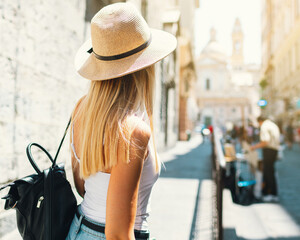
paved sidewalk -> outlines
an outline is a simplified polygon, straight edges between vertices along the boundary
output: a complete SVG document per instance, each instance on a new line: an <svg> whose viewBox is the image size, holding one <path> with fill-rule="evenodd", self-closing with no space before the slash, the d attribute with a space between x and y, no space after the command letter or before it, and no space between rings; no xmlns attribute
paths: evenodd
<svg viewBox="0 0 300 240"><path fill-rule="evenodd" d="M279 240L300 240L300 189L299 185L300 181L300 149L298 145L294 145L293 150L284 150L284 158L276 163L277 177L278 181L280 202L278 204L274 203L267 203L253 204L249 206L243 206L235 204L232 202L230 194L228 190L224 190L224 198L223 207L224 211L223 215L224 223L224 239L227 240Z"/></svg>
<svg viewBox="0 0 300 240"><path fill-rule="evenodd" d="M149 220L151 235L158 240L212 240L212 189L213 183L211 179L211 163L210 161L211 147L209 143L200 144L202 138L196 138L189 142L178 142L176 147L165 153L160 154L161 161L165 163L166 169L162 169L161 175L153 190L152 203L152 210Z"/></svg>
<svg viewBox="0 0 300 240"><path fill-rule="evenodd" d="M155 237L158 240L212 240L212 187L210 157L211 151L211 147L209 143L201 144L202 140L200 136L196 136L187 142L177 142L175 147L165 152L159 154L161 161L164 162L166 169L162 169L161 176L154 187L151 204L152 208L149 219L149 225L151 232L151 237ZM0 238L3 240L21 240L18 232L15 228L15 230L6 234ZM15 227L15 211L8 211L6 219L3 223L8 223ZM68 173L68 179L72 179L69 171Z"/></svg>
<svg viewBox="0 0 300 240"><path fill-rule="evenodd" d="M300 227L300 148L299 144L294 144L292 150L285 149L284 154L284 158L276 164L276 170L278 174L278 179L280 203L288 212L293 218L297 223Z"/></svg>

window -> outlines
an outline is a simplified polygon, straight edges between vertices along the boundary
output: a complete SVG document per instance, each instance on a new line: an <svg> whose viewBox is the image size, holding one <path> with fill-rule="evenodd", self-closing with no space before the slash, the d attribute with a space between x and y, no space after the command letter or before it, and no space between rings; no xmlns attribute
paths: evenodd
<svg viewBox="0 0 300 240"><path fill-rule="evenodd" d="M211 83L209 78L207 78L205 84L205 90L211 90Z"/></svg>
<svg viewBox="0 0 300 240"><path fill-rule="evenodd" d="M289 52L289 57L288 55L289 59L289 63L288 76L290 76L293 71L293 61L292 48Z"/></svg>
<svg viewBox="0 0 300 240"><path fill-rule="evenodd" d="M141 5L141 12L145 20L147 21L147 9L148 5L147 0L142 0Z"/></svg>
<svg viewBox="0 0 300 240"><path fill-rule="evenodd" d="M300 15L300 0L296 0L296 17L299 17Z"/></svg>
<svg viewBox="0 0 300 240"><path fill-rule="evenodd" d="M189 83L190 82L186 79L184 83L185 83L185 93L188 93L189 91L189 86L190 88Z"/></svg>
<svg viewBox="0 0 300 240"><path fill-rule="evenodd" d="M291 56L292 60L291 58L292 64L292 74L296 69L296 50L297 52L296 48L297 50L296 43L293 48L291 50Z"/></svg>
<svg viewBox="0 0 300 240"><path fill-rule="evenodd" d="M298 69L299 65L299 54L298 56L299 50L299 41L297 41L295 47L295 68Z"/></svg>
<svg viewBox="0 0 300 240"><path fill-rule="evenodd" d="M204 119L204 123L206 127L210 126L212 123L212 117L210 116L205 116Z"/></svg>
<svg viewBox="0 0 300 240"><path fill-rule="evenodd" d="M113 3L120 2L125 2L125 0L86 0L86 4L85 19L86 22L90 22L92 18L99 10L108 5Z"/></svg>
<svg viewBox="0 0 300 240"><path fill-rule="evenodd" d="M236 41L235 44L234 48L235 46L235 52L238 53L240 52L241 45L239 41Z"/></svg>
<svg viewBox="0 0 300 240"><path fill-rule="evenodd" d="M92 18L99 10L105 6L105 3L102 3L102 1L94 0L86 0L86 4L85 19L86 22L90 22ZM106 3L107 6L110 3Z"/></svg>

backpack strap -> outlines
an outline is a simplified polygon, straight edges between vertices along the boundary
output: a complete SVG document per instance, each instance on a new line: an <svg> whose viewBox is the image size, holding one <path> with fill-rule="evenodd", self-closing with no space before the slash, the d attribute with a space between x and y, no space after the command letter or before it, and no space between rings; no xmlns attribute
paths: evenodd
<svg viewBox="0 0 300 240"><path fill-rule="evenodd" d="M46 154L52 163L54 164L54 162L51 155L50 154L45 148L40 145L36 143L30 143L27 147L26 149L26 153L29 160L31 164L37 173L39 174L43 173L41 171L34 160L31 152L31 147L34 146L38 147L41 150L45 153L46 153Z"/></svg>
<svg viewBox="0 0 300 240"><path fill-rule="evenodd" d="M69 127L71 122L71 118L70 118L66 128L64 134L62 138L59 146L53 161L52 167L54 167L56 165L56 161L61 148L64 141L65 137L67 133L67 131Z"/></svg>
<svg viewBox="0 0 300 240"><path fill-rule="evenodd" d="M51 231L53 227L52 224L52 219L54 210L52 207L53 200L53 196L52 195L54 191L53 186L53 168L50 168L43 171L44 175L44 201L44 212L45 216L46 216L44 220L45 221L44 232L45 230L44 237L45 235L45 240L52 240L52 231Z"/></svg>

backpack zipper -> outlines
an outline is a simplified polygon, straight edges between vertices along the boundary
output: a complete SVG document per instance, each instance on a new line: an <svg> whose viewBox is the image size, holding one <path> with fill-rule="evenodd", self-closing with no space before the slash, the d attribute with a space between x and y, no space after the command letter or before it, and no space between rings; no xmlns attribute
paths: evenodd
<svg viewBox="0 0 300 240"><path fill-rule="evenodd" d="M37 206L35 207L40 208L41 205L43 200L44 200L44 196L42 196L38 199Z"/></svg>

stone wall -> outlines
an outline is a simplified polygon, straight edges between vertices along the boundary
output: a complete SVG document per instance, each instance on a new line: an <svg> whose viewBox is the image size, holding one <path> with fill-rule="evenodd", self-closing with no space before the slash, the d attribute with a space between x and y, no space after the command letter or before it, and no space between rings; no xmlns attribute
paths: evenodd
<svg viewBox="0 0 300 240"><path fill-rule="evenodd" d="M84 21L86 9L85 1L77 0L62 1L56 0L47 1L43 0L1 0L0 5L0 129L0 184L33 172L25 153L26 146L33 141L41 144L54 155L76 100L80 98L87 89L88 82L77 75L73 67L74 57L79 46L84 42L90 28ZM164 106L168 115L168 140L165 144L165 132L164 117L161 113L163 101L161 86L165 80L169 69L165 69L162 74L161 63L157 64L156 106L155 117L157 147L159 151L174 145L178 137L178 72L179 66L175 56L171 66L175 65L175 89L170 89L168 106ZM164 2L156 0L148 2L147 9L148 22L151 27L162 29L164 16L169 8L175 5L175 1L171 0ZM41 153L34 153L42 169L49 165L49 161ZM60 161L69 160L69 146L65 143ZM131 0L140 9L139 1ZM169 60L163 65L168 65Z"/></svg>
<svg viewBox="0 0 300 240"><path fill-rule="evenodd" d="M0 117L0 184L16 177L20 177L33 172L26 157L25 150L28 143L32 141L37 142L46 147L54 155L75 102L86 90L87 82L76 74L73 65L75 53L84 40L85 24L84 20L85 6L85 1L74 0L64 1L54 0L50 1L44 0L28 0L24 1L18 0L2 0L0 6ZM38 157L42 169L47 162L46 158ZM68 144L65 144L61 159L68 154Z"/></svg>

